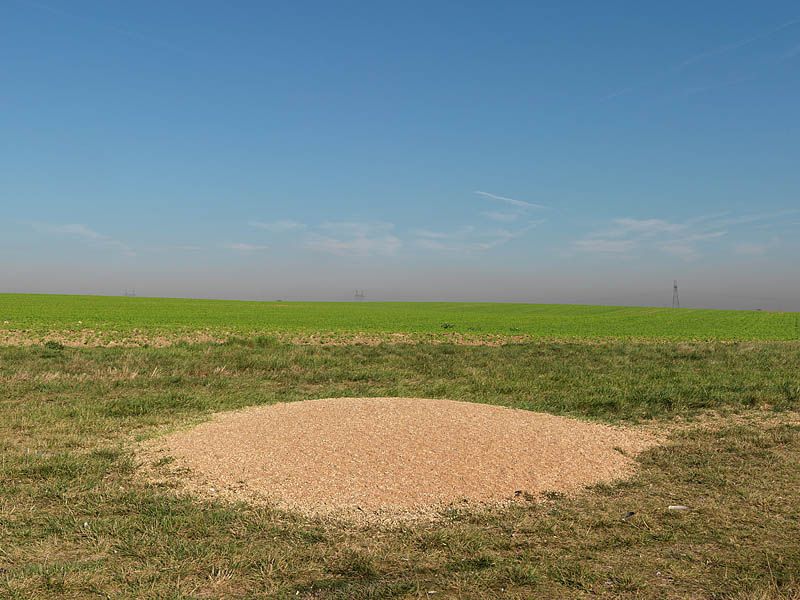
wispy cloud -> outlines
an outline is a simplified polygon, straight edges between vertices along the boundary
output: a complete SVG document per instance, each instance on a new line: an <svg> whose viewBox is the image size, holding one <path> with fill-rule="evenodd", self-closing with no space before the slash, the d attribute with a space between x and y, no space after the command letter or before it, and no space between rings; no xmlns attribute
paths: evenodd
<svg viewBox="0 0 800 600"><path fill-rule="evenodd" d="M303 247L320 252L342 256L354 256L391 255L396 253L402 245L401 241L393 232L394 227L391 223L376 222L378 223L346 221L329 222L313 225L289 219L271 221L250 221L248 225L275 234L300 234L299 241Z"/></svg>
<svg viewBox="0 0 800 600"><path fill-rule="evenodd" d="M485 221L477 225L468 225L452 231L436 231L429 228L421 228L396 232L394 224L385 222L333 221L316 224L287 219L271 221L250 220L248 226L274 234L296 234L295 239L302 247L318 252L342 256L389 256L397 254L408 245L434 251L481 251L496 247L523 235L544 221L530 219L530 211L547 208L543 205L482 191L475 191L477 195L505 205L504 209L479 212L480 216L496 223L491 227L487 227ZM249 244L239 248L244 250Z"/></svg>
<svg viewBox="0 0 800 600"><path fill-rule="evenodd" d="M189 253L201 251L204 247L197 245L190 245L172 244L174 245L153 246L145 247L140 250L143 252L158 253L170 253L185 252Z"/></svg>
<svg viewBox="0 0 800 600"><path fill-rule="evenodd" d="M547 208L545 205L539 204L517 199L506 197L483 191L475 191L474 193L490 199L508 204L517 208L530 209L543 209Z"/></svg>
<svg viewBox="0 0 800 600"><path fill-rule="evenodd" d="M630 94L642 86L659 80L667 76L679 73L691 65L715 57L725 55L771 37L782 31L800 24L800 19L794 18L765 31L734 42L720 45L705 51L700 52L666 68L654 71L649 78L637 84L627 86L604 96L601 100L608 101ZM752 77L741 77L718 84L693 88L687 91L685 95L691 95L745 82L754 78ZM784 55L781 60L792 58L791 51L788 55Z"/></svg>
<svg viewBox="0 0 800 600"><path fill-rule="evenodd" d="M603 254L628 254L635 251L652 250L687 260L694 260L699 257L698 246L700 242L724 236L727 232L719 229L712 231L708 230L708 224L701 230L693 230L698 225L696 220L679 223L654 218L650 219L619 218L612 220L610 227L573 242L574 249L585 252ZM716 221L713 225L720 225Z"/></svg>
<svg viewBox="0 0 800 600"><path fill-rule="evenodd" d="M248 224L252 227L268 231L272 233L284 233L303 230L307 227L305 224L292 220L278 220L276 221L267 222L261 221L250 221Z"/></svg>
<svg viewBox="0 0 800 600"><path fill-rule="evenodd" d="M800 24L800 19L791 19L773 28L758 34L745 38L733 43L724 44L690 57L677 64L674 68L678 69L682 69L694 63L713 57L721 55L743 48L761 40L766 39L783 30L796 25Z"/></svg>
<svg viewBox="0 0 800 600"><path fill-rule="evenodd" d="M541 224L545 220L533 220L528 217L532 210L546 208L542 205L477 190L475 194L506 205L506 209L480 212L480 216L496 223L488 228L485 221L477 225L466 225L457 229L444 231L427 228L419 228L397 232L393 224L384 222L332 221L319 224L308 224L289 219L274 221L249 220L248 225L272 233L303 232L297 239L302 247L319 252L342 256L394 256L407 246L439 252L480 252L499 246L524 235L533 228Z"/></svg>
<svg viewBox="0 0 800 600"><path fill-rule="evenodd" d="M692 261L700 258L699 242L705 242L723 237L729 233L726 231L715 231L711 232L685 235L659 242L654 246L659 250L666 254L681 258L687 261Z"/></svg>
<svg viewBox="0 0 800 600"><path fill-rule="evenodd" d="M438 252L463 253L483 250L487 249L485 234L477 233L475 227L467 226L451 231L438 231L427 229L418 229L411 232L414 237L414 245L419 248Z"/></svg>
<svg viewBox="0 0 800 600"><path fill-rule="evenodd" d="M517 220L520 216L518 212L485 211L482 211L480 214L488 219L498 222L508 223Z"/></svg>
<svg viewBox="0 0 800 600"><path fill-rule="evenodd" d="M623 235L629 233L633 233L645 236L651 236L666 233L674 233L685 229L687 225L673 223L660 219L645 219L620 218L612 220L615 228L610 235Z"/></svg>
<svg viewBox="0 0 800 600"><path fill-rule="evenodd" d="M636 244L633 240L612 240L600 238L591 238L576 240L573 244L575 248L585 252L606 254L625 254L633 250Z"/></svg>
<svg viewBox="0 0 800 600"><path fill-rule="evenodd" d="M787 209L766 213L753 213L744 215L736 216L720 215L718 222L723 226L731 226L756 223L762 223L772 221L780 221L785 217L800 214L800 209Z"/></svg>
<svg viewBox="0 0 800 600"><path fill-rule="evenodd" d="M471 226L466 226L457 230L444 232L440 231L434 231L427 229L417 229L412 232L416 237L424 239L436 239L443 240L462 239L475 231L475 227Z"/></svg>
<svg viewBox="0 0 800 600"><path fill-rule="evenodd" d="M41 223L31 223L35 230L41 233L62 234L84 239L89 240L102 240L108 237L95 231L83 224L62 224L64 225Z"/></svg>
<svg viewBox="0 0 800 600"><path fill-rule="evenodd" d="M782 211L734 216L726 214L701 216L681 222L673 222L656 218L645 219L627 218L618 218L611 221L608 227L576 240L571 244L574 250L591 253L623 255L653 251L690 261L698 259L702 256L701 250L705 245L724 238L733 232L742 235L741 227L755 226L759 229L765 229L779 224L786 215L795 213L800 211L788 210ZM740 242L739 246L749 247L746 242Z"/></svg>
<svg viewBox="0 0 800 600"><path fill-rule="evenodd" d="M766 255L768 252L781 244L781 239L776 236L770 239L769 241L756 243L754 242L744 242L733 245L733 252L738 255L743 256L757 257Z"/></svg>
<svg viewBox="0 0 800 600"><path fill-rule="evenodd" d="M393 233L394 225L389 223L337 222L327 222L319 226L316 231L310 232L305 240L305 246L310 249L321 252L342 256L368 256L379 255L388 256L396 254L403 244L401 240Z"/></svg>
<svg viewBox="0 0 800 600"><path fill-rule="evenodd" d="M269 247L265 245L259 245L247 243L229 243L221 245L223 246L221 247L231 250L243 253L252 253L267 250Z"/></svg>
<svg viewBox="0 0 800 600"><path fill-rule="evenodd" d="M30 222L29 225L36 231L41 234L59 237L67 237L78 240L99 248L112 249L116 250L127 256L135 256L136 254L128 245L110 236L98 232L84 224L58 224L35 222Z"/></svg>
<svg viewBox="0 0 800 600"><path fill-rule="evenodd" d="M544 205L504 196L484 191L475 191L474 193L495 202L507 205L504 210L481 211L480 215L488 220L500 223L507 227L518 221L527 221L528 225L518 231L525 233L533 226L539 225L541 221L530 221L530 211L546 209ZM491 237L492 241L478 241L468 246L478 250L491 248L504 243L506 229L496 229L497 235ZM484 231L482 235L486 236L488 232Z"/></svg>
<svg viewBox="0 0 800 600"><path fill-rule="evenodd" d="M514 230L503 228L494 228L482 230L469 226L451 231L434 231L426 229L419 229L413 231L415 245L420 248L435 251L461 254L486 251L523 236L535 227L545 221L530 221L525 227Z"/></svg>
<svg viewBox="0 0 800 600"><path fill-rule="evenodd" d="M490 240L485 243L485 249L489 249L506 243L512 240L522 237L532 230L545 222L545 220L538 220L534 221L531 221L525 226L517 230L497 229L489 231Z"/></svg>

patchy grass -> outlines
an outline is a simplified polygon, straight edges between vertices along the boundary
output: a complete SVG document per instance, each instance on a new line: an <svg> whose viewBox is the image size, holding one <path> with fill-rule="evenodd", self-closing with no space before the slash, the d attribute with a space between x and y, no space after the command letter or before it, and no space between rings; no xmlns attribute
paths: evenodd
<svg viewBox="0 0 800 600"><path fill-rule="evenodd" d="M269 339L233 341L223 345L180 345L162 349L30 347L0 347L0 598L160 597L165 598L395 598L666 597L785 598L800 595L800 500L800 427L798 423L800 344L792 342L729 344L548 343L477 347L436 344L321 347L286 345ZM638 475L627 482L595 488L573 499L553 494L542 502L482 513L451 511L443 522L392 527L354 526L244 505L231 505L181 497L171 488L144 484L135 476L130 441L223 410L254 404L343 395L447 397L612 421L656 420L652 426L672 430L669 442L642 455ZM671 504L686 504L689 512L667 511ZM708 410L722 415L709 421Z"/></svg>

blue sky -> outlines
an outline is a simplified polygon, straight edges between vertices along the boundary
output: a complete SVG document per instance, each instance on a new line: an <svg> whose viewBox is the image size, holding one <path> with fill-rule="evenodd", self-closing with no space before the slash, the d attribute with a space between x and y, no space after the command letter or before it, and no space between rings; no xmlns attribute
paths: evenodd
<svg viewBox="0 0 800 600"><path fill-rule="evenodd" d="M800 310L797 258L800 254L800 7L790 2L563 3L559 2L157 2L9 0L0 20L0 291L119 293L131 286L146 295L340 300L363 287L370 299L563 301L662 305L671 301L671 279L678 278L685 305Z"/></svg>

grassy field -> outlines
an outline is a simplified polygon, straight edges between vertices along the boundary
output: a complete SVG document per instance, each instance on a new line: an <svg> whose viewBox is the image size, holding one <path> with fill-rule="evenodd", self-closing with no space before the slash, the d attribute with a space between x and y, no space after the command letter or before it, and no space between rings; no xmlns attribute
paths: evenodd
<svg viewBox="0 0 800 600"><path fill-rule="evenodd" d="M29 336L39 336L60 332L69 339L69 332L89 331L98 334L101 343L136 331L148 334L181 335L204 330L218 337L261 334L338 335L362 334L384 336L394 333L427 336L456 336L479 337L489 335L560 339L595 339L599 338L697 340L800 340L800 313L789 313L572 305L501 304L493 303L344 303L258 302L113 297L0 294L0 332L23 332Z"/></svg>
<svg viewBox="0 0 800 600"><path fill-rule="evenodd" d="M800 597L800 369L800 342L701 343L573 342L538 341L494 347L427 343L331 346L293 345L262 337L219 344L180 344L164 348L66 348L59 346L0 347L0 598L568 598L572 597L768 599ZM668 432L669 441L641 456L638 474L626 482L596 487L576 497L549 496L538 503L480 513L449 513L442 522L393 527L357 526L260 508L182 497L169 487L143 483L135 474L132 443L167 428L205 418L211 412L258 404L333 396L389 396L394 395L440 397L490 403L614 422L638 422ZM691 510L680 514L666 510L670 504L686 504Z"/></svg>
<svg viewBox="0 0 800 600"><path fill-rule="evenodd" d="M608 307L503 304L269 303L70 296L0 295L0 412L0 598L549 598L574 597L771 599L800 597L800 352L796 314ZM667 436L667 443L640 456L638 474L628 481L596 487L575 497L550 495L536 503L482 512L449 512L442 521L394 526L360 525L184 496L168 485L145 483L136 471L134 444L168 429L203 420L214 412L261 404L332 396L422 396L480 402L631 425L644 423ZM107 347L126 336L138 336L138 347ZM340 346L305 342L326 335L345 341ZM463 340L506 342L501 345L464 345ZM689 512L670 513L669 504L686 504Z"/></svg>

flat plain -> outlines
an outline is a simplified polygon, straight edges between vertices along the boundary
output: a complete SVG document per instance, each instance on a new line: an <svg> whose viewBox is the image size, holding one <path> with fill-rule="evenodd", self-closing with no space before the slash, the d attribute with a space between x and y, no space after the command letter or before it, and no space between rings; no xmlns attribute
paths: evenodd
<svg viewBox="0 0 800 600"><path fill-rule="evenodd" d="M270 302L18 294L0 294L0 330L28 332L32 334L90 331L110 339L134 332L173 335L204 332L217 336L268 334L389 336L393 334L428 336L458 336L477 338L484 336L510 336L559 339L772 340L800 340L800 319L798 313L578 305L552 305L485 303L291 302Z"/></svg>
<svg viewBox="0 0 800 600"><path fill-rule="evenodd" d="M796 333L797 314L526 305L253 303L115 298L0 295L0 322L6 331L28 331L25 342L0 346L0 597L7 598L670 598L778 599L800 597L800 345ZM586 489L576 495L549 494L505 508L445 511L437 521L397 525L357 524L266 507L184 495L168 482L149 482L139 477L134 448L138 442L209 419L213 413L259 405L330 397L426 397L486 403L656 431L666 440L637 457L637 472L629 479ZM213 330L219 339L192 342L178 336L167 344L66 346L49 336L82 328L128 335L135 330L150 336ZM343 336L343 344L310 343L316 332ZM454 331L493 343L471 346L449 337ZM420 334L420 338L392 338L393 333ZM686 505L686 511L669 511L669 505ZM381 334L362 344L361 335Z"/></svg>

